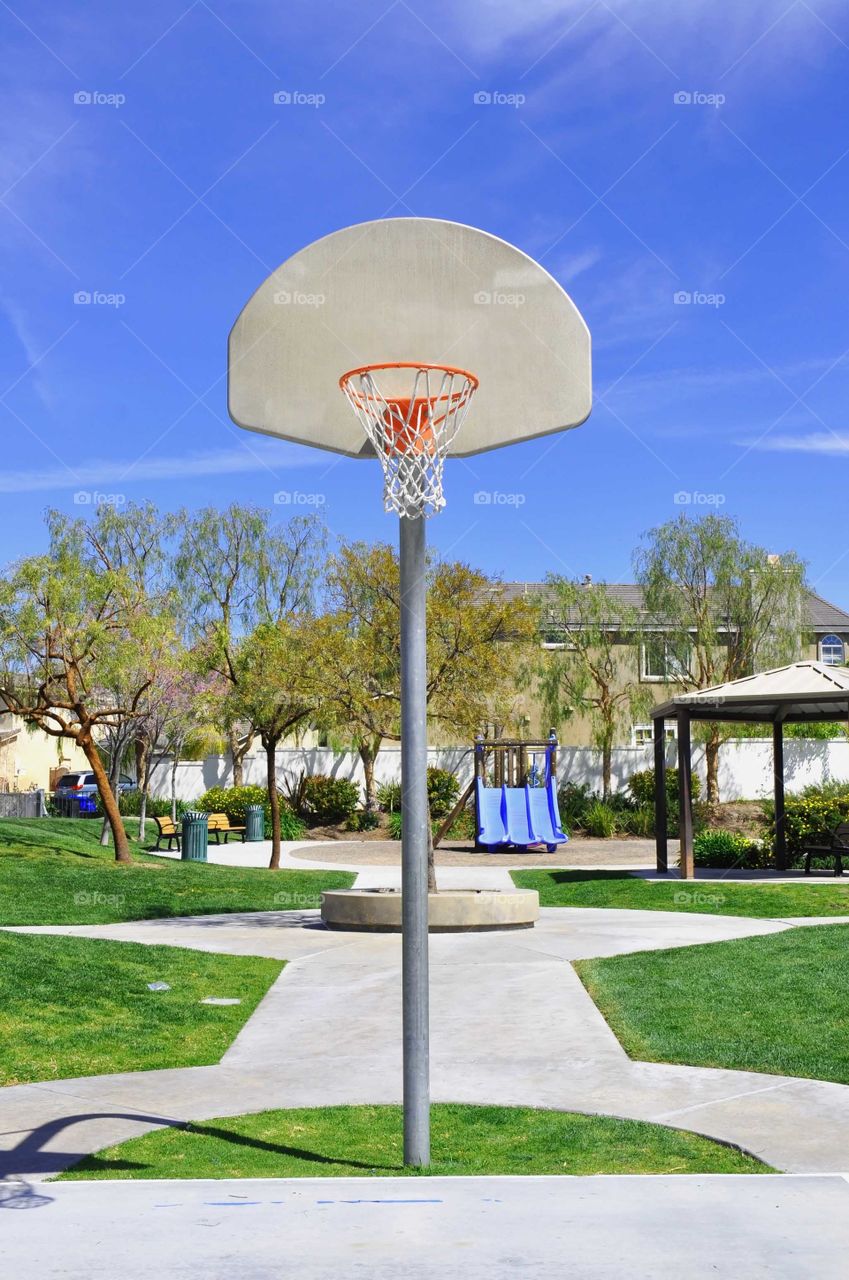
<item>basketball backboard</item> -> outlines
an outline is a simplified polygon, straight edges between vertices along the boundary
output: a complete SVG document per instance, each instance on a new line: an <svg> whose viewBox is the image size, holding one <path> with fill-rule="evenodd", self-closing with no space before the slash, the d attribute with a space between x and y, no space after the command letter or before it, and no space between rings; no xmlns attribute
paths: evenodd
<svg viewBox="0 0 849 1280"><path fill-rule="evenodd" d="M229 413L240 427L356 457L376 456L339 386L340 375L358 366L409 361L457 366L474 374L480 384L464 424L449 448L454 456L466 456L581 425L591 411L590 332L573 302L553 277L521 250L483 231L457 223L421 218L394 218L350 226L314 242L288 259L259 287L239 315L229 337Z"/></svg>

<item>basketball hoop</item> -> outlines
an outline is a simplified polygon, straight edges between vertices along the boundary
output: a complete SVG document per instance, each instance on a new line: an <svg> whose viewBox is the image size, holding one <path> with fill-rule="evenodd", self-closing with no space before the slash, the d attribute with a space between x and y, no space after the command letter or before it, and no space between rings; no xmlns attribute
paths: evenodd
<svg viewBox="0 0 849 1280"><path fill-rule="evenodd" d="M369 365L349 371L341 376L339 383L364 428L384 471L384 506L386 511L410 518L433 515L445 505L442 484L444 460L457 433L464 422L472 396L478 386L478 377L456 367L410 362ZM412 371L412 386L404 389L398 370Z"/></svg>

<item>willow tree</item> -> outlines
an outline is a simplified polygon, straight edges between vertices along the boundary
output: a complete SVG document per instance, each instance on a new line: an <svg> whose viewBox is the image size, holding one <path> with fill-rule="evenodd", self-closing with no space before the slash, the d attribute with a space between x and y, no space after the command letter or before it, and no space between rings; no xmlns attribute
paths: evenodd
<svg viewBox="0 0 849 1280"><path fill-rule="evenodd" d="M276 773L276 751L282 740L320 715L326 687L323 665L325 649L322 620L303 618L262 623L240 643L233 656L236 679L231 696L235 711L252 724L261 741L266 757L266 776L272 824L272 848L269 869L279 868L281 845L280 809Z"/></svg>
<svg viewBox="0 0 849 1280"><path fill-rule="evenodd" d="M640 686L634 656L642 622L638 611L613 595L605 584L586 583L551 574L547 579L547 590L539 600L543 632L554 642L533 664L546 719L557 725L577 714L589 719L593 744L601 750L603 798L611 796L612 748L622 729L645 710L646 694Z"/></svg>
<svg viewBox="0 0 849 1280"><path fill-rule="evenodd" d="M662 646L670 683L680 691L703 689L798 659L803 635L802 599L805 567L793 551L773 556L762 547L745 541L734 518L712 514L695 520L682 516L647 532L634 556L637 579L642 588L647 628L653 630L655 645ZM718 756L723 737L723 724L714 721L704 726L708 801L718 803Z"/></svg>
<svg viewBox="0 0 849 1280"><path fill-rule="evenodd" d="M189 620L189 641L206 655L208 670L219 673L235 693L239 682L236 655L241 640L261 624L294 618L310 606L326 540L324 528L316 517L296 517L286 523L274 525L267 510L234 504L222 511L210 507L193 513L182 512L178 518L179 534L175 570ZM244 702L237 697L222 701L223 723L231 755L234 785L243 785L243 763L256 735L256 727L245 715Z"/></svg>
<svg viewBox="0 0 849 1280"><path fill-rule="evenodd" d="M382 742L400 740L400 579L397 553L390 545L355 543L344 546L328 563L327 586L335 628L328 631L326 657L328 674L325 711L337 734L359 752L364 771L366 804L373 807L375 761ZM486 722L508 718L515 691L521 644L535 633L535 612L527 601L508 598L497 581L463 563L431 560L428 566L427 629L427 677L428 721L444 736L470 738Z"/></svg>

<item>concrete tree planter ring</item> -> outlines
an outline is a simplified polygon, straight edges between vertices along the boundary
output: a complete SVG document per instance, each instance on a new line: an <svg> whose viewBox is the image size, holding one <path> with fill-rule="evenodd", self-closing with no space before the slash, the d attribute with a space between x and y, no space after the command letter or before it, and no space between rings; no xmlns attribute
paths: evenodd
<svg viewBox="0 0 849 1280"><path fill-rule="evenodd" d="M448 890L428 894L428 912L429 932L463 932L531 928L539 917L539 894L533 890L515 889L511 891L479 890ZM349 889L326 891L321 894L321 918L327 928L350 931L401 932L401 891L393 889Z"/></svg>

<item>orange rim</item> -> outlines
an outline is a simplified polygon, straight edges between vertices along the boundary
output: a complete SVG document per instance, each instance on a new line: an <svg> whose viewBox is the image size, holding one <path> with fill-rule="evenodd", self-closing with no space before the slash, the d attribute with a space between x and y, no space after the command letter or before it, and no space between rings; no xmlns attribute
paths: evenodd
<svg viewBox="0 0 849 1280"><path fill-rule="evenodd" d="M380 370L398 368L407 368L421 370L432 370L452 375L465 377L471 383L471 390L476 390L479 385L479 379L469 371L458 367L425 362L404 361L406 362L390 362L369 364L350 370L342 375L339 380L339 384L343 389L348 381L355 376Z"/></svg>

